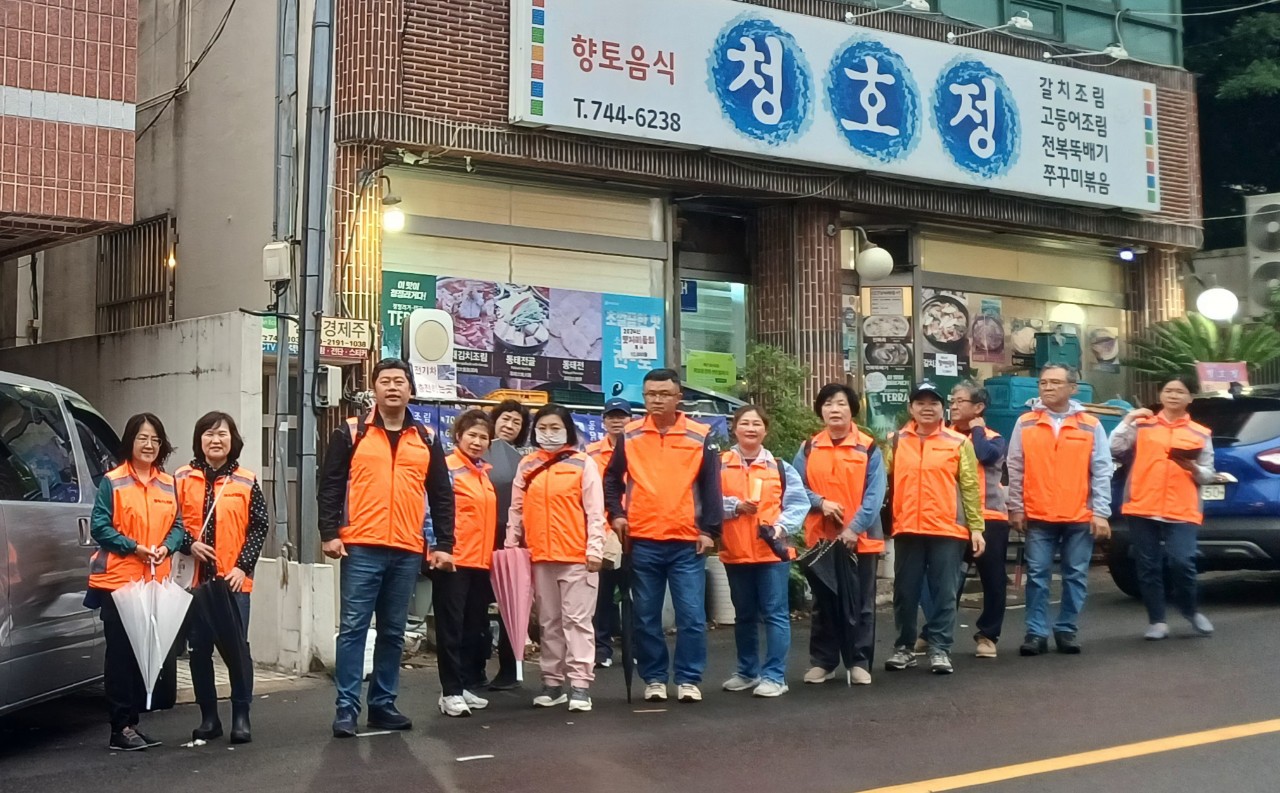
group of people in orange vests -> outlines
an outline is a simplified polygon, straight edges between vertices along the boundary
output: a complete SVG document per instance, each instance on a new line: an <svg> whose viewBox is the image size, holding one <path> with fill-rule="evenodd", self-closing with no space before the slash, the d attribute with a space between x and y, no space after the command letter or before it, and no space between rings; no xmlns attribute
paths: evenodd
<svg viewBox="0 0 1280 793"><path fill-rule="evenodd" d="M367 697L369 729L406 730L413 722L395 706L407 613L420 571L431 577L440 680L438 709L449 717L467 716L490 705L481 690L513 688L522 654L499 629L499 672L486 677L493 644L488 613L493 597L489 571L496 548L525 546L530 550L541 653L541 683L532 705L590 712L595 669L613 665L619 551L624 544L633 615L633 656L647 702L677 701L700 702L707 661L706 555L718 546L735 611L736 668L721 688L767 698L786 694L791 627L789 592L795 549L827 545L846 554L858 592L836 593L815 586L806 684L828 682L843 662L851 684L870 685L874 659L876 570L890 535L893 543L895 645L883 668L904 671L925 655L930 672L949 675L963 565L973 563L983 584L983 608L974 635L976 657L995 658L1005 615L1007 548L1011 531L1025 535L1028 576L1024 657L1047 653L1051 635L1059 653L1079 654L1078 620L1084 605L1094 539L1110 536L1113 456L1129 463L1122 510L1132 525L1152 641L1166 637L1164 566L1172 569L1172 599L1196 632L1209 636L1214 628L1195 605L1195 537L1201 519L1198 486L1216 480L1208 431L1188 418L1192 387L1179 377L1162 384L1159 410L1135 409L1109 439L1099 421L1073 399L1079 375L1067 366L1041 370L1038 398L1005 439L985 425L988 396L976 383L962 383L946 395L929 381L912 388L906 426L879 442L856 425L859 399L846 384L830 384L819 390L813 407L823 426L788 463L765 448L771 419L761 406L742 406L731 418L732 448L718 449L709 428L681 412L682 383L673 369L651 370L643 380L644 417L636 418L625 399L605 403L605 439L583 445L568 409L548 403L529 416L518 402L464 412L452 424L453 451L409 412L413 371L400 359L385 359L373 369L374 409L334 430L319 481L319 529L325 555L342 560L340 629L337 644L335 738L358 734L366 634L376 614L376 638ZM179 550L190 550L246 593L266 526L256 479L236 466L235 423L220 413L207 432L231 434L208 446L176 481L158 469L169 446L158 418L135 417L126 433L130 460L104 480L93 525L99 545L91 588L108 592ZM107 660L114 743L154 743L137 731L125 653L117 636ZM1061 554L1062 602L1055 621L1049 622L1049 586L1056 554ZM248 739L248 695L235 694L232 739ZM675 653L669 652L663 626L664 599L669 591L676 625ZM221 734L216 708L202 704L205 736ZM237 488L225 506L209 492L218 481ZM857 613L844 614L837 594L851 595ZM129 499L167 505L143 513ZM102 613L112 645L110 598Z"/></svg>

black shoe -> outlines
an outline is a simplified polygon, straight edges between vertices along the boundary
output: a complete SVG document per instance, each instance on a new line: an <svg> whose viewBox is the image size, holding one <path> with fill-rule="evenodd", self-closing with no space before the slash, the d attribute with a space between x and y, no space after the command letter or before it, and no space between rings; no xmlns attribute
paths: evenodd
<svg viewBox="0 0 1280 793"><path fill-rule="evenodd" d="M519 688L520 684L516 679L513 674L509 676L500 673L491 682L487 688L491 691L504 691L513 690Z"/></svg>
<svg viewBox="0 0 1280 793"><path fill-rule="evenodd" d="M367 724L370 729L400 731L412 729L412 721L396 709L394 705L389 705L378 709L370 708Z"/></svg>
<svg viewBox="0 0 1280 793"><path fill-rule="evenodd" d="M132 729L137 736L143 740L147 748L152 748L161 746L162 742L151 737L139 730L135 725Z"/></svg>
<svg viewBox="0 0 1280 793"><path fill-rule="evenodd" d="M1046 637L1041 637L1031 634L1027 634L1020 648L1020 655L1029 657L1041 655L1048 652L1048 641Z"/></svg>
<svg viewBox="0 0 1280 793"><path fill-rule="evenodd" d="M1058 652L1065 654L1081 654L1082 648L1078 640L1076 632L1055 632L1054 636L1056 645Z"/></svg>
<svg viewBox="0 0 1280 793"><path fill-rule="evenodd" d="M248 705L233 705L232 722L230 733L230 744L246 744L252 742Z"/></svg>
<svg viewBox="0 0 1280 793"><path fill-rule="evenodd" d="M192 740L210 741L219 738L223 735L223 730L218 713L216 701L209 703L200 703L202 718L200 725L192 731Z"/></svg>
<svg viewBox="0 0 1280 793"><path fill-rule="evenodd" d="M351 738L357 736L357 711L350 709L344 708L337 711L332 727L332 731L335 738Z"/></svg>
<svg viewBox="0 0 1280 793"><path fill-rule="evenodd" d="M146 750L149 744L132 727L126 727L121 731L111 733L108 749L112 750L129 752Z"/></svg>

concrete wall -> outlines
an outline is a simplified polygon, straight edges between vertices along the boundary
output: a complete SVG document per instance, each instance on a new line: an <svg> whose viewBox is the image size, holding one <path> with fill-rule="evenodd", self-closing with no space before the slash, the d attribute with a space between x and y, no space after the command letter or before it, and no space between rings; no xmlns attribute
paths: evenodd
<svg viewBox="0 0 1280 793"><path fill-rule="evenodd" d="M144 410L156 413L163 421L177 450L169 465L170 470L191 458L191 431L197 418L214 408L234 415L246 443L241 462L255 471L262 469L262 364L260 320L237 312L200 318L113 334L87 337L0 350L0 369L56 382L82 394L120 431L130 415Z"/></svg>

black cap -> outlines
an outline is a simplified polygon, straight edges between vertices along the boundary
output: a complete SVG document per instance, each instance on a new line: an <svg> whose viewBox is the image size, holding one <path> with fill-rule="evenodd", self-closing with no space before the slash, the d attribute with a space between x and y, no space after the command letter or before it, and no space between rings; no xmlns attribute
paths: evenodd
<svg viewBox="0 0 1280 793"><path fill-rule="evenodd" d="M613 398L606 401L603 411L603 415L607 415L617 412L626 413L629 417L632 413L632 405L628 400L621 398Z"/></svg>
<svg viewBox="0 0 1280 793"><path fill-rule="evenodd" d="M937 385L926 379L914 386L909 395L909 401L913 402L924 396L929 395L935 398L941 403L945 405L947 400L943 396Z"/></svg>

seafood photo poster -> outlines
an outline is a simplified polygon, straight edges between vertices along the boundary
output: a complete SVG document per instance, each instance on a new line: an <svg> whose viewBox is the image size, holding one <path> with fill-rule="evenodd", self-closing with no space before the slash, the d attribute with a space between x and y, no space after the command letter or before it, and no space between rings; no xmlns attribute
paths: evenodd
<svg viewBox="0 0 1280 793"><path fill-rule="evenodd" d="M1087 343L1090 351L1083 357L1091 363L1091 368L1096 371L1116 373L1120 371L1119 331L1117 327L1095 326L1089 326L1087 330Z"/></svg>
<svg viewBox="0 0 1280 793"><path fill-rule="evenodd" d="M924 289L919 314L921 335L924 339L922 361L923 375L942 390L948 391L968 375L970 360L970 313L967 293L959 291Z"/></svg>
<svg viewBox="0 0 1280 793"><path fill-rule="evenodd" d="M975 314L970 330L970 350L971 360L976 363L1007 363L1009 359L1006 342L1004 321L1002 314L1002 299L993 297L974 296L972 305Z"/></svg>

